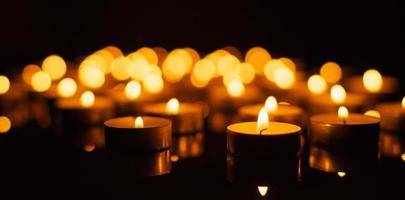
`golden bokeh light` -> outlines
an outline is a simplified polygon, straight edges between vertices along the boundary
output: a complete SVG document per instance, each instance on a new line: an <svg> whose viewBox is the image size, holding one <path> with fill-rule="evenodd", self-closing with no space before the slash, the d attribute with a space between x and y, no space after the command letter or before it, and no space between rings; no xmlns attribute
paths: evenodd
<svg viewBox="0 0 405 200"><path fill-rule="evenodd" d="M258 186L257 189L258 187L259 194L263 197L267 194L268 188L268 186Z"/></svg>
<svg viewBox="0 0 405 200"><path fill-rule="evenodd" d="M139 49L135 52L142 54L147 60L149 64L158 65L158 56L155 51L151 48L147 47L143 47Z"/></svg>
<svg viewBox="0 0 405 200"><path fill-rule="evenodd" d="M127 98L133 100L138 98L141 94L141 86L139 82L133 80L129 82L128 82L125 88L125 94Z"/></svg>
<svg viewBox="0 0 405 200"><path fill-rule="evenodd" d="M42 65L42 70L48 73L52 79L53 80L57 80L63 77L65 74L67 70L67 67L65 62L63 58L57 55L50 55L43 60Z"/></svg>
<svg viewBox="0 0 405 200"><path fill-rule="evenodd" d="M164 86L164 82L161 76L160 76L156 74L151 73L144 77L143 82L144 89L148 92L154 94L160 93L163 90Z"/></svg>
<svg viewBox="0 0 405 200"><path fill-rule="evenodd" d="M286 67L278 67L274 72L274 82L279 88L284 89L288 89L292 88L295 82L295 73L290 69Z"/></svg>
<svg viewBox="0 0 405 200"><path fill-rule="evenodd" d="M266 99L265 104L264 106L267 111L267 112L274 113L276 110L277 112L278 106L278 104L276 98L274 96L270 96Z"/></svg>
<svg viewBox="0 0 405 200"><path fill-rule="evenodd" d="M96 54L92 54L84 59L84 61L80 64L83 65L93 65L99 68L104 74L108 74L110 71L109 65L108 64L106 60L101 56Z"/></svg>
<svg viewBox="0 0 405 200"><path fill-rule="evenodd" d="M108 67L108 71L110 71L110 67L112 62L113 62L114 58L113 54L108 51L104 49L102 49L97 51L93 54L101 56L107 64Z"/></svg>
<svg viewBox="0 0 405 200"><path fill-rule="evenodd" d="M254 81L255 77L255 70L251 64L247 63L241 63L238 68L239 70L239 75L241 79L242 83L247 84L248 84Z"/></svg>
<svg viewBox="0 0 405 200"><path fill-rule="evenodd" d="M376 110L369 110L367 111L363 114L369 116L379 118L381 117L379 112Z"/></svg>
<svg viewBox="0 0 405 200"><path fill-rule="evenodd" d="M59 96L64 97L70 97L74 96L77 90L77 85L75 81L71 78L64 78L58 83L57 88L57 89Z"/></svg>
<svg viewBox="0 0 405 200"><path fill-rule="evenodd" d="M120 57L124 56L123 55L122 51L117 47L115 46L110 45L110 46L105 47L104 50L108 51L112 56L113 54L114 59Z"/></svg>
<svg viewBox="0 0 405 200"><path fill-rule="evenodd" d="M105 80L105 76L101 69L93 65L90 65L84 64L79 66L78 73L79 81L84 85L90 88L97 89L95 88L99 88L104 84Z"/></svg>
<svg viewBox="0 0 405 200"><path fill-rule="evenodd" d="M227 85L226 86L228 94L233 97L239 97L244 94L245 91L245 87L241 81L237 79L232 79L234 80L229 81Z"/></svg>
<svg viewBox="0 0 405 200"><path fill-rule="evenodd" d="M367 70L363 75L363 84L367 91L372 92L370 93L375 93L380 91L383 85L383 79L381 75L378 71L374 69L369 69L371 70Z"/></svg>
<svg viewBox="0 0 405 200"><path fill-rule="evenodd" d="M271 59L273 60L269 60L264 66L264 74L267 79L274 82L275 72L278 68L286 67L284 65L284 63L277 59Z"/></svg>
<svg viewBox="0 0 405 200"><path fill-rule="evenodd" d="M161 47L154 47L153 49L157 55L158 57L158 65L161 66L162 66L163 62L166 58L168 55L168 51L165 49Z"/></svg>
<svg viewBox="0 0 405 200"><path fill-rule="evenodd" d="M121 81L127 80L130 76L129 72L129 68L131 61L129 58L121 56L115 59L114 60L111 65L111 74L116 80Z"/></svg>
<svg viewBox="0 0 405 200"><path fill-rule="evenodd" d="M192 65L193 65L198 61L200 60L200 56L198 52L194 49L189 47L187 47L183 49L185 50L189 53L192 58L192 62L193 60Z"/></svg>
<svg viewBox="0 0 405 200"><path fill-rule="evenodd" d="M237 71L238 67L239 67L240 61L234 56L230 54L223 56L219 59L217 64L217 68L219 75L225 75L228 73Z"/></svg>
<svg viewBox="0 0 405 200"><path fill-rule="evenodd" d="M0 75L0 95L3 94L7 93L9 91L10 87L10 83L9 79L5 76L4 75Z"/></svg>
<svg viewBox="0 0 405 200"><path fill-rule="evenodd" d="M331 89L330 94L333 103L334 102L336 104L343 104L346 100L346 92L344 88L340 85L333 85Z"/></svg>
<svg viewBox="0 0 405 200"><path fill-rule="evenodd" d="M405 154L403 154L402 153L401 158L405 163Z"/></svg>
<svg viewBox="0 0 405 200"><path fill-rule="evenodd" d="M144 128L144 122L142 117L140 116L136 117L136 118L134 122L134 127L137 128Z"/></svg>
<svg viewBox="0 0 405 200"><path fill-rule="evenodd" d="M327 63L323 64L320 70L320 75L329 83L336 83L341 79L342 75L342 70L340 66L337 63L333 62L325 62Z"/></svg>
<svg viewBox="0 0 405 200"><path fill-rule="evenodd" d="M87 153L94 151L96 146L93 144L88 144L83 146L84 151L89 152Z"/></svg>
<svg viewBox="0 0 405 200"><path fill-rule="evenodd" d="M94 96L93 92L89 91L85 91L81 96L80 98L80 102L83 107L90 107L94 104L95 100L95 94Z"/></svg>
<svg viewBox="0 0 405 200"><path fill-rule="evenodd" d="M163 63L162 67L163 77L169 82L176 82L180 81L183 77L183 76L189 72L191 72L192 66L192 58L191 56L186 50L182 49L175 49L169 54Z"/></svg>
<svg viewBox="0 0 405 200"><path fill-rule="evenodd" d="M129 64L128 72L131 78L138 81L142 81L142 79L147 75L143 72L146 72L150 67L150 65L146 59L139 57L137 58L133 58Z"/></svg>
<svg viewBox="0 0 405 200"><path fill-rule="evenodd" d="M338 176L342 178L347 175L346 174L345 172L344 172L337 172Z"/></svg>
<svg viewBox="0 0 405 200"><path fill-rule="evenodd" d="M11 123L10 119L6 116L0 116L0 133L5 134L3 133L7 133L10 129L12 124Z"/></svg>
<svg viewBox="0 0 405 200"><path fill-rule="evenodd" d="M176 98L172 98L167 102L166 107L166 111L171 114L177 114L179 111L180 104L178 100Z"/></svg>
<svg viewBox="0 0 405 200"><path fill-rule="evenodd" d="M41 71L41 69L38 65L32 64L30 64L26 66L23 69L22 73L22 77L25 83L29 85L31 85L33 75L37 72Z"/></svg>
<svg viewBox="0 0 405 200"><path fill-rule="evenodd" d="M47 73L42 71L38 71L40 72L37 72L33 75L31 85L33 89L37 92L43 92L49 89L52 83L52 81L51 76Z"/></svg>
<svg viewBox="0 0 405 200"><path fill-rule="evenodd" d="M271 56L266 49L265 49L261 47L253 47L247 52L245 57L245 61L253 66L257 74L263 74L264 70L264 67L267 62L271 60Z"/></svg>
<svg viewBox="0 0 405 200"><path fill-rule="evenodd" d="M347 108L344 106L340 106L338 110L338 117L343 120L347 120L349 116L349 112Z"/></svg>
<svg viewBox="0 0 405 200"><path fill-rule="evenodd" d="M257 132L260 133L264 130L268 128L269 126L269 118L268 113L266 109L266 108L262 107L258 114L257 125Z"/></svg>
<svg viewBox="0 0 405 200"><path fill-rule="evenodd" d="M197 79L201 81L207 82L208 81L214 77L216 72L215 64L210 60L208 59L202 59L196 62L192 73L195 77Z"/></svg>
<svg viewBox="0 0 405 200"><path fill-rule="evenodd" d="M288 67L290 69L295 73L296 71L296 66L294 62L292 62L294 61L286 57L283 57L278 59L282 62L283 62L284 66Z"/></svg>
<svg viewBox="0 0 405 200"><path fill-rule="evenodd" d="M314 94L321 94L325 92L327 88L327 84L325 80L322 76L316 74L314 75L313 75L308 79L307 84L309 91Z"/></svg>
<svg viewBox="0 0 405 200"><path fill-rule="evenodd" d="M403 106L401 107L405 109L405 95L402 99L401 105Z"/></svg>
<svg viewBox="0 0 405 200"><path fill-rule="evenodd" d="M190 80L193 86L195 86L197 88L202 88L207 86L209 82L209 80L200 80L199 77L198 79L194 73L190 75Z"/></svg>
<svg viewBox="0 0 405 200"><path fill-rule="evenodd" d="M236 80L241 81L241 79L240 74L236 71L231 71L233 72L229 72L223 76L223 83L224 85L228 85L229 82L233 80Z"/></svg>

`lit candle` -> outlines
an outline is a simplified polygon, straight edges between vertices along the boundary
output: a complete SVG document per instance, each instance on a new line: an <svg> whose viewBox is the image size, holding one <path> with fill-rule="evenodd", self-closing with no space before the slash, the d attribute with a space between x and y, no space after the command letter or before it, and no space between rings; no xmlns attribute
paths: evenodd
<svg viewBox="0 0 405 200"><path fill-rule="evenodd" d="M376 110L380 113L381 117L381 128L383 131L392 132L400 132L404 130L405 126L405 97L403 97L402 102L387 102L379 104L376 106Z"/></svg>
<svg viewBox="0 0 405 200"><path fill-rule="evenodd" d="M296 106L291 105L287 104L278 104L276 98L271 96L266 99L265 105L259 104L243 106L239 109L239 114L243 121L252 121L257 119L257 114L264 106L269 116L270 121L284 122L291 123L297 125L303 125L303 113L302 109Z"/></svg>
<svg viewBox="0 0 405 200"><path fill-rule="evenodd" d="M79 124L92 125L99 125L105 121L113 116L114 112L114 107L113 103L109 98L98 96L96 97L91 91L87 91L82 93L80 97L59 99L56 102L56 107L60 113L61 118L63 123L68 123L71 125L65 125L67 126Z"/></svg>
<svg viewBox="0 0 405 200"><path fill-rule="evenodd" d="M394 93L398 90L399 84L397 79L393 77L380 75L380 72L374 69L370 69L365 72L364 72L363 76L355 76L348 79L345 83L346 86L353 92L364 93L376 95L385 95Z"/></svg>
<svg viewBox="0 0 405 200"><path fill-rule="evenodd" d="M346 147L348 147L344 145L349 145L365 147L372 147L377 148L378 139L379 131L379 126L380 120L377 118L368 116L361 114L349 113L346 107L342 106L339 109L337 114L332 113L326 114L320 114L310 117L310 134L311 142L314 143L326 145Z"/></svg>
<svg viewBox="0 0 405 200"><path fill-rule="evenodd" d="M161 151L170 149L172 142L172 132L170 120L158 117L141 116L135 117L124 117L109 119L104 124L106 149L110 151L129 153L146 152Z"/></svg>
<svg viewBox="0 0 405 200"><path fill-rule="evenodd" d="M176 98L172 98L166 103L159 103L147 105L143 107L144 113L149 115L158 116L170 119L172 122L173 133L177 134L194 133L201 131L203 128L205 114L204 113L204 108L202 104L192 103L183 103L185 102L180 103Z"/></svg>

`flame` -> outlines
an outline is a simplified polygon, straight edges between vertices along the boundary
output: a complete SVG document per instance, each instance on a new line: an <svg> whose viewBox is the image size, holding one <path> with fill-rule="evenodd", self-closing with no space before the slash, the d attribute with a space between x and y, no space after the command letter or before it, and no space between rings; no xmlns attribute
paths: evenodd
<svg viewBox="0 0 405 200"><path fill-rule="evenodd" d="M133 100L133 99L137 99L140 96L141 92L141 86L139 82L135 81L131 81L129 82L128 82L125 88L125 94L127 98Z"/></svg>
<svg viewBox="0 0 405 200"><path fill-rule="evenodd" d="M289 89L294 85L295 81L295 75L293 71L289 68L284 66L277 68L274 72L274 82L279 88L284 89Z"/></svg>
<svg viewBox="0 0 405 200"><path fill-rule="evenodd" d="M258 115L257 126L257 132L259 133L263 130L268 128L269 124L269 119L268 114L265 108L261 108L261 109Z"/></svg>
<svg viewBox="0 0 405 200"><path fill-rule="evenodd" d="M378 71L374 69L370 69L365 72L363 76L363 82L364 86L367 90L368 91L373 93L378 92L381 90L383 84L383 80L381 75Z"/></svg>
<svg viewBox="0 0 405 200"><path fill-rule="evenodd" d="M378 118L380 118L380 113L378 111L374 110L369 110L365 112L364 115L370 116Z"/></svg>
<svg viewBox="0 0 405 200"><path fill-rule="evenodd" d="M61 78L65 75L67 69L66 64L63 58L57 55L51 55L44 59L44 60L42 63L42 70L48 73L52 79L53 80L57 80Z"/></svg>
<svg viewBox="0 0 405 200"><path fill-rule="evenodd" d="M94 96L93 92L89 91L85 91L81 96L80 99L81 105L85 107L90 107L94 104L95 100L95 96Z"/></svg>
<svg viewBox="0 0 405 200"><path fill-rule="evenodd" d="M403 109L404 108L405 110L405 96L404 96L401 103Z"/></svg>
<svg viewBox="0 0 405 200"><path fill-rule="evenodd" d="M51 85L52 81L51 77L47 72L39 71L34 74L31 81L31 84L34 90L38 92L43 92L49 89Z"/></svg>
<svg viewBox="0 0 405 200"><path fill-rule="evenodd" d="M38 65L32 64L30 64L28 65L23 68L22 77L25 83L29 85L31 85L33 75L37 72L42 70L41 69Z"/></svg>
<svg viewBox="0 0 405 200"><path fill-rule="evenodd" d="M150 72L143 80L143 85L146 91L150 93L155 94L159 93L163 90L164 86L164 82L161 76L157 74L151 73Z"/></svg>
<svg viewBox="0 0 405 200"><path fill-rule="evenodd" d="M262 197L263 197L267 194L268 188L268 186L259 186L257 187L259 192Z"/></svg>
<svg viewBox="0 0 405 200"><path fill-rule="evenodd" d="M339 118L343 120L347 120L349 116L349 112L347 108L344 106L340 106L338 110L338 114Z"/></svg>
<svg viewBox="0 0 405 200"><path fill-rule="evenodd" d="M276 111L278 108L278 106L276 98L273 96L269 96L266 100L265 105L266 106L264 106L267 111L268 112L272 113Z"/></svg>
<svg viewBox="0 0 405 200"><path fill-rule="evenodd" d="M336 104L341 104L345 102L346 98L346 92L344 88L340 85L334 85L331 89L331 93L330 93L332 101Z"/></svg>
<svg viewBox="0 0 405 200"><path fill-rule="evenodd" d="M242 82L238 79L232 79L234 80L230 80L226 86L228 94L233 97L239 97L245 92L245 88Z"/></svg>
<svg viewBox="0 0 405 200"><path fill-rule="evenodd" d="M5 76L4 75L0 75L0 94L4 94L8 91L10 87L10 83L9 79Z"/></svg>
<svg viewBox="0 0 405 200"><path fill-rule="evenodd" d="M341 79L342 75L342 70L338 64L334 62L327 62L321 67L320 71L320 75L329 83L336 83Z"/></svg>
<svg viewBox="0 0 405 200"><path fill-rule="evenodd" d="M405 163L405 154L403 154L402 153L401 158Z"/></svg>
<svg viewBox="0 0 405 200"><path fill-rule="evenodd" d="M134 122L135 129L136 128L144 128L144 122L142 117L138 116L138 118L137 116Z"/></svg>
<svg viewBox="0 0 405 200"><path fill-rule="evenodd" d="M76 83L73 79L69 78L63 78L58 84L57 88L58 94L62 97L69 97L73 96L76 92L77 88L77 84Z"/></svg>
<svg viewBox="0 0 405 200"><path fill-rule="evenodd" d="M345 172L344 172L337 172L338 176L342 178L347 175L346 174Z"/></svg>
<svg viewBox="0 0 405 200"><path fill-rule="evenodd" d="M0 116L0 133L5 133L9 131L11 127L11 122L9 118L5 116Z"/></svg>
<svg viewBox="0 0 405 200"><path fill-rule="evenodd" d="M327 84L325 80L322 76L315 74L317 75L313 75L308 79L307 83L308 89L309 89L311 93L317 94L321 94L324 93L327 88Z"/></svg>
<svg viewBox="0 0 405 200"><path fill-rule="evenodd" d="M103 71L98 67L94 65L89 62L83 62L80 66L78 70L78 74L80 82L84 85L91 88L99 88L104 84L105 80L105 76Z"/></svg>
<svg viewBox="0 0 405 200"><path fill-rule="evenodd" d="M171 98L173 99L170 99L166 105L166 111L169 113L173 114L177 114L179 111L179 101L175 98Z"/></svg>

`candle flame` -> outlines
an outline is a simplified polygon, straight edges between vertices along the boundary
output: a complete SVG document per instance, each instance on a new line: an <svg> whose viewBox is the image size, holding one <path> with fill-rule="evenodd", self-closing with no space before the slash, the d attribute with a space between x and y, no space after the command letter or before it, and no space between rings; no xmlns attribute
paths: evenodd
<svg viewBox="0 0 405 200"><path fill-rule="evenodd" d="M405 96L404 96L401 103L403 109L404 108L405 110Z"/></svg>
<svg viewBox="0 0 405 200"><path fill-rule="evenodd" d="M263 197L267 194L268 188L268 186L259 186L257 187L259 192L262 197Z"/></svg>
<svg viewBox="0 0 405 200"><path fill-rule="evenodd" d="M378 71L374 69L370 69L365 72L363 76L363 82L364 86L367 90L368 91L373 93L378 92L381 90L383 84L383 80L381 75Z"/></svg>
<svg viewBox="0 0 405 200"><path fill-rule="evenodd" d="M273 96L269 96L266 100L265 104L265 108L267 111L268 112L272 113L276 111L278 108L278 106L276 98Z"/></svg>
<svg viewBox="0 0 405 200"><path fill-rule="evenodd" d="M0 116L0 134L5 133L9 131L11 127L11 123L10 119L6 116Z"/></svg>
<svg viewBox="0 0 405 200"><path fill-rule="evenodd" d="M317 75L313 75L308 79L307 83L308 89L309 89L311 93L317 94L321 94L324 93L327 88L327 84L325 80L322 76L315 74Z"/></svg>
<svg viewBox="0 0 405 200"><path fill-rule="evenodd" d="M175 98L171 98L173 99L170 99L166 105L166 109L168 113L175 114L177 114L179 111L179 101Z"/></svg>
<svg viewBox="0 0 405 200"><path fill-rule="evenodd" d="M291 89L295 82L295 73L289 68L284 66L276 69L275 68L274 75L274 82L279 88L284 89Z"/></svg>
<svg viewBox="0 0 405 200"><path fill-rule="evenodd" d="M90 107L94 104L95 100L95 96L94 96L93 92L89 91L85 91L81 96L80 99L81 105L85 107Z"/></svg>
<svg viewBox="0 0 405 200"><path fill-rule="evenodd" d="M349 115L349 113L348 109L344 106L340 106L338 110L338 115L340 119L344 120L344 121L348 119Z"/></svg>
<svg viewBox="0 0 405 200"><path fill-rule="evenodd" d="M226 86L228 94L233 97L239 97L245 92L245 88L242 82L238 79L232 79L234 80L230 80Z"/></svg>
<svg viewBox="0 0 405 200"><path fill-rule="evenodd" d="M337 172L338 176L342 178L347 175L346 174L345 172L344 172Z"/></svg>
<svg viewBox="0 0 405 200"><path fill-rule="evenodd" d="M257 132L259 133L264 130L268 128L269 124L269 121L268 114L265 108L261 108L261 109L258 115L257 126Z"/></svg>
<svg viewBox="0 0 405 200"><path fill-rule="evenodd" d="M76 83L73 79L69 78L63 78L58 84L57 88L58 94L62 97L69 97L73 96L76 92L77 88L77 84Z"/></svg>
<svg viewBox="0 0 405 200"><path fill-rule="evenodd" d="M51 55L44 59L44 60L42 63L42 70L48 73L52 79L53 80L57 80L61 78L65 75L67 68L66 64L63 58L57 55Z"/></svg>
<svg viewBox="0 0 405 200"><path fill-rule="evenodd" d="M369 110L365 112L364 115L370 116L378 118L380 118L380 113L378 111L374 110Z"/></svg>
<svg viewBox="0 0 405 200"><path fill-rule="evenodd" d="M329 83L336 83L341 79L342 75L342 70L340 66L337 63L333 62L327 62L321 67L320 71L320 75Z"/></svg>
<svg viewBox="0 0 405 200"><path fill-rule="evenodd" d="M39 71L34 74L31 81L32 88L37 92L43 92L49 89L51 85L52 81L51 77L48 73L43 71Z"/></svg>
<svg viewBox="0 0 405 200"><path fill-rule="evenodd" d="M10 82L8 78L6 76L0 75L0 94L4 94L5 93L9 90L10 86Z"/></svg>
<svg viewBox="0 0 405 200"><path fill-rule="evenodd" d="M403 154L402 153L401 158L405 163L405 154Z"/></svg>
<svg viewBox="0 0 405 200"><path fill-rule="evenodd" d="M330 93L332 101L336 104L341 104L345 102L346 98L346 92L344 88L340 85L334 85L331 89L331 93Z"/></svg>
<svg viewBox="0 0 405 200"><path fill-rule="evenodd" d="M141 86L139 82L133 80L129 82L128 82L125 88L125 94L127 98L132 100L136 99L140 96L141 92Z"/></svg>
<svg viewBox="0 0 405 200"><path fill-rule="evenodd" d="M143 128L144 126L144 122L142 117L138 116L138 118L137 116L134 122L135 129L136 128Z"/></svg>

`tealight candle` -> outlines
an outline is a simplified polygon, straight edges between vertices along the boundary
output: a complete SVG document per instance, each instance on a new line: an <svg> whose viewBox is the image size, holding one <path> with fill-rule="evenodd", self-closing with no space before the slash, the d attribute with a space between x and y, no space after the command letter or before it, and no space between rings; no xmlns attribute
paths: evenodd
<svg viewBox="0 0 405 200"><path fill-rule="evenodd" d="M388 132L396 132L403 131L405 127L405 97L403 97L402 102L388 102L379 104L376 106L376 110L380 113L381 117L381 129Z"/></svg>
<svg viewBox="0 0 405 200"><path fill-rule="evenodd" d="M382 76L377 70L373 69L369 69L362 75L364 76L356 76L348 79L345 84L350 90L354 92L371 94L384 95L395 93L398 89L398 81L396 78L388 76Z"/></svg>
<svg viewBox="0 0 405 200"><path fill-rule="evenodd" d="M172 144L172 137L171 124L170 120L158 117L142 116L144 117L121 117L108 120L104 123L105 135L105 141L107 150L128 153L147 152L162 151L170 148Z"/></svg>
<svg viewBox="0 0 405 200"><path fill-rule="evenodd" d="M160 103L147 105L143 107L143 113L154 116L158 116L170 119L172 122L173 133L178 134L195 133L203 129L204 121L204 109L203 105L195 103L180 103L176 98L172 98L166 103Z"/></svg>
<svg viewBox="0 0 405 200"><path fill-rule="evenodd" d="M380 120L377 118L364 115L360 114L349 113L346 107L342 106L338 109L338 114L331 113L327 114L320 114L310 117L310 134L311 142L313 143L326 145L346 147L345 145L359 146L364 147L364 146L371 147L377 147L379 131L379 126Z"/></svg>
<svg viewBox="0 0 405 200"><path fill-rule="evenodd" d="M72 98L58 99L56 102L56 107L60 113L61 118L63 123L68 123L72 122L72 125L78 124L93 125L99 125L107 119L111 118L114 113L114 109L113 102L108 98L99 96L95 97L91 91L86 91L78 98Z"/></svg>
<svg viewBox="0 0 405 200"><path fill-rule="evenodd" d="M284 122L291 123L297 125L303 125L303 113L302 109L296 106L291 105L287 104L278 104L276 98L271 96L266 99L265 105L259 104L243 106L239 109L239 114L243 121L252 121L256 119L259 112L263 106L264 106L269 116L270 121Z"/></svg>
<svg viewBox="0 0 405 200"><path fill-rule="evenodd" d="M269 122L267 112L265 108L262 108L259 113L257 122L245 122L233 124L227 127L227 148L228 152L236 156L266 156L278 154L280 152L298 155L300 147L300 139L301 127L291 124L279 122Z"/></svg>

